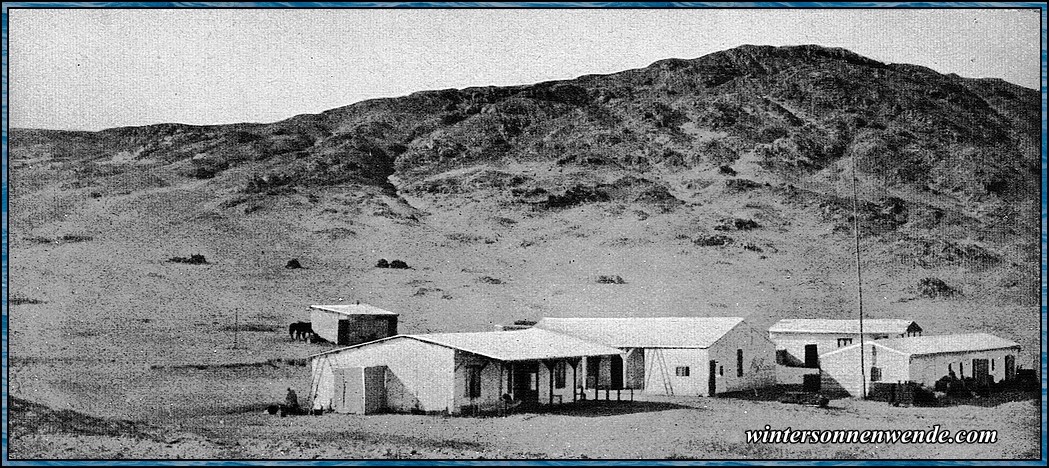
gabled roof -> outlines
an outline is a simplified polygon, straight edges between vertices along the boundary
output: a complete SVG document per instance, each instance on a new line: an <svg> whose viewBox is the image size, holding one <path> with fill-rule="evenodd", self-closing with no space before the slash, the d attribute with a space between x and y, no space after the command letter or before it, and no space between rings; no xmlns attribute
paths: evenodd
<svg viewBox="0 0 1049 468"><path fill-rule="evenodd" d="M591 356L616 355L622 353L618 349L587 341L563 334L533 328L519 331L504 331L399 335L370 342L317 354L312 357L349 350L395 339L412 339L459 350L505 362Z"/></svg>
<svg viewBox="0 0 1049 468"><path fill-rule="evenodd" d="M620 318L559 318L545 317L537 323L535 327L567 334L588 340L619 348L708 348L744 320L740 317L642 317Z"/></svg>
<svg viewBox="0 0 1049 468"><path fill-rule="evenodd" d="M973 352L1013 348L1019 348L1018 343L986 333L970 333L964 334L930 335L926 336L873 340L867 343L906 355L915 356L964 352ZM821 359L828 355L858 348L860 344L854 344L822 354Z"/></svg>
<svg viewBox="0 0 1049 468"><path fill-rule="evenodd" d="M311 305L310 308L344 315L400 315L368 304L348 304L346 305Z"/></svg>
<svg viewBox="0 0 1049 468"><path fill-rule="evenodd" d="M779 321L769 328L769 332L776 333L859 334L859 319L785 319ZM906 333L910 331L922 331L921 327L915 322L907 319L865 319L863 325L864 334L884 334L897 335Z"/></svg>

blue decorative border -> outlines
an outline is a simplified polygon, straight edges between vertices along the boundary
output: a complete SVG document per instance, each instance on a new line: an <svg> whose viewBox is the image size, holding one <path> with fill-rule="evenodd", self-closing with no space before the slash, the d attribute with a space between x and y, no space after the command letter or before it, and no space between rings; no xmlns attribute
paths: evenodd
<svg viewBox="0 0 1049 468"><path fill-rule="evenodd" d="M330 2L158 2L4 2L0 16L0 37L2 41L2 110L3 126L0 130L0 182L0 204L2 208L2 323L0 329L2 336L2 442L3 464L11 466L347 466L682 466L997 466L1044 466L1047 459L1047 377L1047 285L1046 281L1047 211L1047 138L1046 64L1047 60L1047 8L1044 3L1028 2L762 2L737 3L717 2L517 2L508 3L488 2L362 2L350 4ZM1040 84L1042 116L1041 179L1041 368L1042 383L1041 402L1041 461L987 460L974 461L954 460L698 460L618 460L596 461L572 460L509 460L501 461L437 460L410 461L402 460L292 461L205 460L174 461L160 460L136 461L105 460L95 461L8 461L7 403L8 399L8 181L8 76L8 8L325 8L677 8L904 8L908 9L945 8L1036 8L1041 10L1041 80Z"/></svg>

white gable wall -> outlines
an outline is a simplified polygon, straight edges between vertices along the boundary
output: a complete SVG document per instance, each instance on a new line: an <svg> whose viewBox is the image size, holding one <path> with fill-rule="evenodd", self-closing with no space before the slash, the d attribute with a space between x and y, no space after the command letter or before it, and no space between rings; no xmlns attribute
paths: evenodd
<svg viewBox="0 0 1049 468"><path fill-rule="evenodd" d="M769 332L769 338L775 345L775 349L786 350L791 357L804 364L805 352L805 345L812 344L817 344L817 354L821 355L849 345L839 346L838 339L852 339L851 345L860 344L860 333L843 333L837 334L817 333L781 332ZM875 334L865 333L864 341L869 342L886 337L885 334ZM891 334L886 338L900 338L906 334Z"/></svg>
<svg viewBox="0 0 1049 468"><path fill-rule="evenodd" d="M317 356L311 359L313 384L316 389L313 409L331 408L334 386L333 368L354 367L387 366L386 389L387 408L394 411L406 411L418 410L430 412L446 411L454 413L454 350L409 338L395 338L339 352Z"/></svg>
<svg viewBox="0 0 1049 468"><path fill-rule="evenodd" d="M709 350L709 359L715 360L718 366L718 372L716 378L716 392L720 393L747 390L776 384L775 355L775 345L763 334L742 322L715 343ZM739 377L737 353L742 350L742 361L743 375Z"/></svg>

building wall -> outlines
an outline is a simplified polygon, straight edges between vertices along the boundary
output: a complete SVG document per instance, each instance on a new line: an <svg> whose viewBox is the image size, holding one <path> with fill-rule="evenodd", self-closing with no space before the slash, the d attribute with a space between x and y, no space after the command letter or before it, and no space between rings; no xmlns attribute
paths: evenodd
<svg viewBox="0 0 1049 468"><path fill-rule="evenodd" d="M914 356L911 362L910 373L911 380L931 386L938 380L948 374L948 364L958 378L973 377L972 359L987 359L991 361L988 369L995 382L999 382L1005 379L1005 356L1010 355L1017 357L1020 348L1010 348L997 350L958 353L954 353Z"/></svg>
<svg viewBox="0 0 1049 468"><path fill-rule="evenodd" d="M776 384L775 353L775 346L764 334L742 323L734 328L711 346L708 351L709 359L717 361L718 371L716 378L716 393L741 391L770 386ZM738 371L738 350L742 350L742 377Z"/></svg>
<svg viewBox="0 0 1049 468"><path fill-rule="evenodd" d="M838 339L852 339L852 346L860 343L860 334L856 333L852 334L845 333L841 334L811 333L785 333L769 332L769 338L774 343L777 350L786 350L789 357L799 363L804 363L805 353L804 347L808 344L817 344L817 355L821 355L849 345L839 346ZM865 334L864 342L868 342L883 338L884 334ZM900 334L889 335L889 338L898 338L904 336Z"/></svg>
<svg viewBox="0 0 1049 468"><path fill-rule="evenodd" d="M314 357L311 361L313 388L317 389L313 404L313 409L327 409L331 407L334 389L333 369L343 367L359 367L386 366L386 406L388 410L405 412L416 410L429 412L454 411L454 350L408 338L396 338L389 340L344 351Z"/></svg>
<svg viewBox="0 0 1049 468"><path fill-rule="evenodd" d="M332 343L337 343L338 321L346 315L344 315L311 308L310 312L311 326L313 330L319 337Z"/></svg>
<svg viewBox="0 0 1049 468"><path fill-rule="evenodd" d="M831 353L821 356L821 391L831 393L838 391L843 391L854 397L860 397L863 391L864 373L867 381L868 393L873 382L871 368L876 367L881 368L881 377L880 382L902 382L910 380L910 356L872 343L866 343L863 347L864 353L864 367L861 372L860 346L854 346L845 350ZM872 354L872 349L877 349Z"/></svg>
<svg viewBox="0 0 1049 468"><path fill-rule="evenodd" d="M673 395L682 396L701 396L706 395L708 387L708 354L706 349L656 348L646 348L644 353L645 365L645 381L643 393L653 395L667 395L665 380L669 381ZM678 367L689 367L689 376L679 376L675 374ZM662 363L665 362L665 368Z"/></svg>

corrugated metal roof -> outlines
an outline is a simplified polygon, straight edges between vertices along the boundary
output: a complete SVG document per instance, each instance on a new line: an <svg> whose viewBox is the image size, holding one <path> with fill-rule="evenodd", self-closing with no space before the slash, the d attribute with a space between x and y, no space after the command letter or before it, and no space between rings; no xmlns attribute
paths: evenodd
<svg viewBox="0 0 1049 468"><path fill-rule="evenodd" d="M840 334L859 334L859 319L785 319L779 321L769 328L769 332L780 333L817 333ZM917 325L914 321L906 319L864 319L864 334L889 334L896 335L906 333L912 324Z"/></svg>
<svg viewBox="0 0 1049 468"><path fill-rule="evenodd" d="M347 305L311 305L310 308L346 315L400 315L368 304L349 304Z"/></svg>
<svg viewBox="0 0 1049 468"><path fill-rule="evenodd" d="M452 348L506 362L574 357L610 355L617 355L622 352L617 349L559 333L533 328L519 331L503 331L399 335L357 345L316 354L311 357L334 353L395 339L408 338Z"/></svg>
<svg viewBox="0 0 1049 468"><path fill-rule="evenodd" d="M741 317L640 317L618 318L559 318L545 317L537 323L536 327L567 334L588 340L620 348L707 348L743 321Z"/></svg>
<svg viewBox="0 0 1049 468"><path fill-rule="evenodd" d="M878 340L871 342L909 355L919 355L990 350L1018 347L1018 343L986 333L970 333L966 334L931 335L925 336Z"/></svg>

